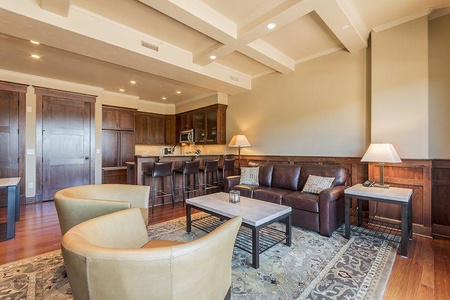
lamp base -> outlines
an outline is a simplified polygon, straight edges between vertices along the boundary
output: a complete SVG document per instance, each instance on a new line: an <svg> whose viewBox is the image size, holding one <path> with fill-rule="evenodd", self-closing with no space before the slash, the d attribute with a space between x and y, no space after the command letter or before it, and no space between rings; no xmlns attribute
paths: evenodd
<svg viewBox="0 0 450 300"><path fill-rule="evenodd" d="M372 186L380 188L384 188L389 189L390 187L390 185L388 184L375 184Z"/></svg>

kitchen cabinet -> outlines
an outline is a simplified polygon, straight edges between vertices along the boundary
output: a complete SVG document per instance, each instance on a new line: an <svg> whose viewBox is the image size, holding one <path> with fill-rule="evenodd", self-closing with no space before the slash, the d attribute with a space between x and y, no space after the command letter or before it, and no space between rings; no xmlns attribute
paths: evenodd
<svg viewBox="0 0 450 300"><path fill-rule="evenodd" d="M102 157L103 183L126 183L126 162L134 161L135 144L134 143L135 138L134 136L134 132L130 131L106 130L102 130L102 145L103 153Z"/></svg>
<svg viewBox="0 0 450 300"><path fill-rule="evenodd" d="M134 131L135 127L135 110L115 107L103 106L102 109L102 129L119 130L125 130Z"/></svg>
<svg viewBox="0 0 450 300"><path fill-rule="evenodd" d="M192 126L194 129L195 139L194 137L195 143L204 144L226 144L226 112L227 106L225 105L217 104L190 112L184 114L189 114L193 121Z"/></svg>
<svg viewBox="0 0 450 300"><path fill-rule="evenodd" d="M166 136L165 129L166 119L164 115L153 114L145 113L137 113L136 116L135 125L136 131L135 140L136 144L153 145L164 145Z"/></svg>
<svg viewBox="0 0 450 300"><path fill-rule="evenodd" d="M102 183L126 183L126 162L130 161L134 161L135 143L135 135L134 131L135 125L135 110L110 107L103 106L102 111Z"/></svg>
<svg viewBox="0 0 450 300"><path fill-rule="evenodd" d="M126 131L103 130L102 135L102 147L103 151L102 160L102 167L126 167L126 162L134 161L135 144L134 143L135 136L134 132Z"/></svg>
<svg viewBox="0 0 450 300"><path fill-rule="evenodd" d="M166 115L165 118L165 144L168 145L174 145L177 143L176 132L176 116L174 115Z"/></svg>

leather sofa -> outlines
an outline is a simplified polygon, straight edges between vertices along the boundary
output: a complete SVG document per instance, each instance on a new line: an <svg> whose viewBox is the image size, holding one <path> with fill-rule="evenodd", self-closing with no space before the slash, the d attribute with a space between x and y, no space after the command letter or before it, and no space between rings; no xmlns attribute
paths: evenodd
<svg viewBox="0 0 450 300"><path fill-rule="evenodd" d="M234 244L242 219L238 216L228 221L207 235L186 243L172 241L156 240L149 241L146 224L144 223L138 208L131 208L95 218L84 222L70 229L62 238L62 253L74 300L96 299L121 300L144 299L171 300L184 299L213 300L231 299L231 262Z"/></svg>
<svg viewBox="0 0 450 300"><path fill-rule="evenodd" d="M324 165L310 164L298 165L276 164L263 164L249 163L248 167L254 167L259 166L259 185L246 185L240 184L240 176L230 176L225 179L225 192L232 190L239 190L242 196L284 205L292 207L292 224L298 226L316 231L325 236L330 236L344 221L344 192L349 175L348 170L340 166L332 165ZM334 177L331 187L324 190L318 194L304 193L302 190L310 174L325 177Z"/></svg>
<svg viewBox="0 0 450 300"><path fill-rule="evenodd" d="M103 215L132 207L139 207L145 224L148 224L149 204L149 200L150 186L143 186L120 184L98 184L96 185L86 185L67 188L56 192L54 196L54 200L62 234L66 233L69 229L78 224L87 220Z"/></svg>

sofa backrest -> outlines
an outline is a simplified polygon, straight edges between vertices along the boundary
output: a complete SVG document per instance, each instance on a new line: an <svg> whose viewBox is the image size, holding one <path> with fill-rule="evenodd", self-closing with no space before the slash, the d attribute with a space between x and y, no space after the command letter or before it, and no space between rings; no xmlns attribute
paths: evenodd
<svg viewBox="0 0 450 300"><path fill-rule="evenodd" d="M259 167L259 185L262 186L270 187L272 184L272 178L273 174L274 166L272 163L264 164L262 164L254 162L249 162L247 167Z"/></svg>
<svg viewBox="0 0 450 300"><path fill-rule="evenodd" d="M274 166L273 170L272 183L271 187L281 188L285 189L294 190L294 191L298 190L298 184L301 172L301 165L288 165L278 164Z"/></svg>
<svg viewBox="0 0 450 300"><path fill-rule="evenodd" d="M334 177L335 179L332 184L332 187L346 184L349 177L349 173L347 169L343 167L336 165L322 165L310 164L302 165L302 169L301 176L299 184L299 189L302 189L305 184L307 180L309 175L313 175L325 177Z"/></svg>

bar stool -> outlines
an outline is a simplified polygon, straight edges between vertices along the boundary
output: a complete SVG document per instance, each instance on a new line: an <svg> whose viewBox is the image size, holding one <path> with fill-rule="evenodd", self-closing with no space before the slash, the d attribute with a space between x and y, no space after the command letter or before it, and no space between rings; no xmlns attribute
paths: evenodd
<svg viewBox="0 0 450 300"><path fill-rule="evenodd" d="M144 172L145 180L145 184L148 185L148 177L152 177L151 191L151 195L152 215L154 211L154 207L155 199L160 198L162 199L162 203L164 206L164 197L171 196L172 200L172 206L174 209L174 187L172 169L172 162L155 162L151 171ZM170 177L170 184L171 194L164 191L164 177ZM157 189L155 183L157 178L161 178L161 189Z"/></svg>
<svg viewBox="0 0 450 300"><path fill-rule="evenodd" d="M223 189L224 187L224 182L226 177L234 175L234 171L235 159L224 159L222 166L219 166L219 171L221 171L222 176L220 182L219 180L219 184Z"/></svg>
<svg viewBox="0 0 450 300"><path fill-rule="evenodd" d="M219 160L217 159L218 160L213 160L207 161L203 167L200 167L200 169L203 173L203 182L202 186L204 187L204 193L206 196L207 190L213 189L217 189L220 187L219 184L219 175L218 166ZM208 181L209 177L211 177L211 181ZM211 176L208 175L211 174Z"/></svg>
<svg viewBox="0 0 450 300"><path fill-rule="evenodd" d="M199 172L199 167L200 161L186 161L182 169L174 169L174 175L177 173L182 174L182 187L178 189L182 189L183 203L183 207L185 203L186 197L186 194L189 199L189 194L193 193L195 197L196 191L199 196L200 187ZM191 181L191 177L193 177L193 181ZM185 181L187 176L187 182Z"/></svg>

